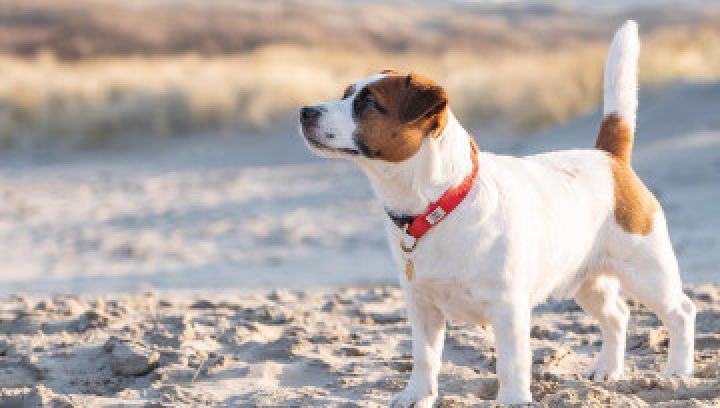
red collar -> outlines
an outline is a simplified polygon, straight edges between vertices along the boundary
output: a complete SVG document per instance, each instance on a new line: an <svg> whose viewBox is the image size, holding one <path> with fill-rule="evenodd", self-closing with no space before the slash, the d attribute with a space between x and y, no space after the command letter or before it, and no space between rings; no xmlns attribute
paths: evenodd
<svg viewBox="0 0 720 408"><path fill-rule="evenodd" d="M478 171L478 149L471 135L468 134L471 148L472 171L462 181L459 185L450 188L435 202L430 204L424 213L416 216L398 216L387 211L388 215L395 224L402 229L406 229L406 233L418 240L423 236L433 227L439 223L459 205L467 195L472 187Z"/></svg>

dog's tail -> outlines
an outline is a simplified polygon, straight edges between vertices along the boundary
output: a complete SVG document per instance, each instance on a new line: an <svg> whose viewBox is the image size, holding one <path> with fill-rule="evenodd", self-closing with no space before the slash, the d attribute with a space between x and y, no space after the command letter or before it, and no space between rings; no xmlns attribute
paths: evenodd
<svg viewBox="0 0 720 408"><path fill-rule="evenodd" d="M609 51L604 72L604 118L596 142L596 147L608 152L620 160L630 164L635 127L637 103L637 70L639 50L638 26L633 20L628 20L616 33Z"/></svg>

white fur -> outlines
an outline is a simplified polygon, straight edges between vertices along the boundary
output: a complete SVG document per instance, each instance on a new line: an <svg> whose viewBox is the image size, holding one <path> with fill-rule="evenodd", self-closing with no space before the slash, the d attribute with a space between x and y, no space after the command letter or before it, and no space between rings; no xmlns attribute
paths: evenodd
<svg viewBox="0 0 720 408"><path fill-rule="evenodd" d="M413 371L406 388L393 399L391 406L431 407L436 398L446 319L492 325L497 345L498 403L530 403L531 364L530 333L532 308L550 296L574 297L585 310L599 320L603 339L602 349L589 374L595 380L617 379L622 373L628 308L618 294L620 285L659 315L671 333L668 374L692 373L694 310L692 302L683 294L677 266L662 213L656 213L653 232L646 236L628 234L616 223L614 215L614 183L608 155L598 150L571 150L518 158L479 152L479 173L471 191L454 211L419 240L414 256L415 274L413 281L407 281L398 242L403 233L387 218L386 229L391 252L397 264L399 280L404 291L412 331ZM420 214L430 202L437 200L447 188L458 184L471 170L469 135L450 112L449 121L439 138L427 137L414 157L398 164L352 156L367 174L380 200L388 209L405 214ZM628 22L617 35L609 61L609 104L627 119L635 110L634 63L627 60L637 54L636 25ZM335 137L350 144L336 147L351 148L354 122L346 113L348 100L323 105L337 111L329 114L332 130L347 129L348 134Z"/></svg>
<svg viewBox="0 0 720 408"><path fill-rule="evenodd" d="M638 27L634 21L628 20L617 32L611 45L605 67L604 78L604 115L616 113L625 120L633 132L635 128L637 103L637 75L639 50Z"/></svg>

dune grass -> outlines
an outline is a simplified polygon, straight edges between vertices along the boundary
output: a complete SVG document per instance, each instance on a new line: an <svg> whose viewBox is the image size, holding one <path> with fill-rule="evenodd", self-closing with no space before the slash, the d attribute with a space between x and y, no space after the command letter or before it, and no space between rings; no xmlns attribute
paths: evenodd
<svg viewBox="0 0 720 408"><path fill-rule="evenodd" d="M54 144L81 146L99 145L113 138L134 134L156 137L167 137L205 130L239 131L250 128L272 127L275 122L291 116L298 106L316 101L338 97L347 84L385 68L420 72L435 79L448 89L453 109L470 127L489 126L512 132L528 132L563 121L592 109L600 103L602 74L606 44L579 44L573 47L529 52L449 52L441 54L418 53L356 52L285 45L270 45L242 54L226 56L202 56L196 55L94 58L63 62L46 53L33 58L0 56L0 145L5 146L32 146ZM661 83L678 78L695 79L716 78L720 73L720 36L715 29L659 31L644 39L641 60L641 83Z"/></svg>

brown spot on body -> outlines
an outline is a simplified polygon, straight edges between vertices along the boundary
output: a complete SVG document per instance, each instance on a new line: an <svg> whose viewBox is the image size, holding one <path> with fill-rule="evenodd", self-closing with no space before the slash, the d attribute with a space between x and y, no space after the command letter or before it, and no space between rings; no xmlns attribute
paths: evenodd
<svg viewBox="0 0 720 408"><path fill-rule="evenodd" d="M426 135L439 135L446 125L448 118L446 108L448 100L444 89L431 81L415 74L405 75L391 74L367 86L356 95L353 108L358 127L355 135L357 143L365 155L391 162L400 162L412 157L419 149ZM364 106L368 103L362 98L369 98L372 102L370 107Z"/></svg>
<svg viewBox="0 0 720 408"><path fill-rule="evenodd" d="M573 179L577 177L577 174L572 171L569 170L564 168L560 168L559 171L560 171L570 178Z"/></svg>
<svg viewBox="0 0 720 408"><path fill-rule="evenodd" d="M630 165L632 153L633 139L633 132L620 116L616 114L610 114L604 118L596 142L596 148L608 152L614 185L614 197L615 201L614 214L616 222L628 233L647 235L652 232L653 226L654 213L662 209L654 196L641 181Z"/></svg>

